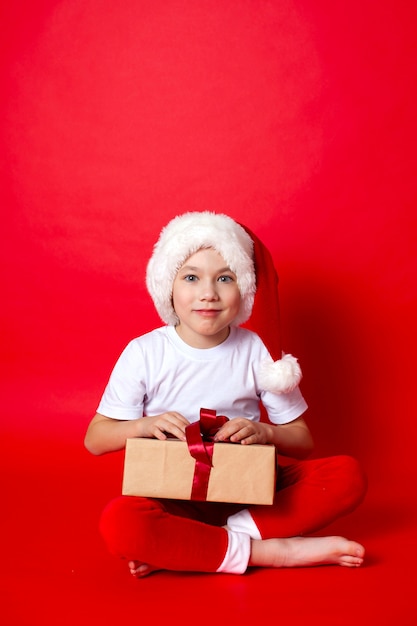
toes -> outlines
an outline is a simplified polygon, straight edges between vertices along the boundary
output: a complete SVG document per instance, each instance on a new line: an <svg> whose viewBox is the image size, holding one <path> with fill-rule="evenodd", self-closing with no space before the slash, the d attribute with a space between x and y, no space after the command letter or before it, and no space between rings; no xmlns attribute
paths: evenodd
<svg viewBox="0 0 417 626"><path fill-rule="evenodd" d="M141 578L146 576L155 571L155 568L146 563L143 563L135 561L129 561L128 565L130 573L136 578Z"/></svg>
<svg viewBox="0 0 417 626"><path fill-rule="evenodd" d="M137 562L133 561L129 561L128 565L130 573L133 575L137 574L136 573L136 571L139 565Z"/></svg>
<svg viewBox="0 0 417 626"><path fill-rule="evenodd" d="M363 563L363 558L348 555L344 555L340 560L340 565L348 567L358 567L362 565Z"/></svg>
<svg viewBox="0 0 417 626"><path fill-rule="evenodd" d="M135 577L140 577L145 575L148 573L149 567L147 564L136 562L131 560L128 564L130 573Z"/></svg>

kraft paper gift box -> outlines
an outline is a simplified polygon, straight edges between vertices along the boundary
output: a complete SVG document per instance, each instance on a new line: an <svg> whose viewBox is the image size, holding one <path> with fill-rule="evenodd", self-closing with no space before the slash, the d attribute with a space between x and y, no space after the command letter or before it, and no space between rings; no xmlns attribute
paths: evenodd
<svg viewBox="0 0 417 626"><path fill-rule="evenodd" d="M187 500L195 499L216 502L224 502L248 504L272 504L275 492L276 466L276 458L275 447L271 445L246 445L227 443L212 443L212 463L208 470L208 486L204 497L194 495L193 484L198 477L198 463L191 455L187 443L176 439L159 440L155 439L136 438L127 440L126 447L122 494L126 495Z"/></svg>

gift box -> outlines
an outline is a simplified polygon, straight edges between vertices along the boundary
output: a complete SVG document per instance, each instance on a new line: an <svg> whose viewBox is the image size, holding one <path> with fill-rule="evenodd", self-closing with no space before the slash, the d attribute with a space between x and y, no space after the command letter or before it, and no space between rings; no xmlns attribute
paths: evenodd
<svg viewBox="0 0 417 626"><path fill-rule="evenodd" d="M157 498L250 504L272 504L275 492L276 468L276 454L274 445L244 445L232 443L215 443L211 441L213 430L204 425L201 416L199 421L186 428L187 442L174 439L161 440L144 438L127 439L126 446L122 492L125 495L132 495ZM202 409L202 415L207 417L207 410Z"/></svg>

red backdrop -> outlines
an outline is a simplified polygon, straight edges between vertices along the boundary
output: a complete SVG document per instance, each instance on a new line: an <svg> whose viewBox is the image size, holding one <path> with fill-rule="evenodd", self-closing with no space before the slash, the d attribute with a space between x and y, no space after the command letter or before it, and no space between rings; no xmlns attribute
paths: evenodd
<svg viewBox="0 0 417 626"><path fill-rule="evenodd" d="M127 0L121 3L86 0L2 3L1 198L3 216L2 261L2 438L7 450L1 461L15 463L22 442L34 451L44 442L37 464L59 463L55 450L66 441L81 447L86 426L94 411L116 357L129 340L159 323L143 284L146 262L161 227L178 212L207 209L226 212L249 226L269 246L279 271L284 347L298 356L305 374L302 389L310 406L307 417L317 441L317 454L348 452L360 457L370 476L370 499L385 495L407 504L409 484L416 478L415 452L416 254L416 4L391 0L352 0L349 4L320 0L173 2Z"/></svg>

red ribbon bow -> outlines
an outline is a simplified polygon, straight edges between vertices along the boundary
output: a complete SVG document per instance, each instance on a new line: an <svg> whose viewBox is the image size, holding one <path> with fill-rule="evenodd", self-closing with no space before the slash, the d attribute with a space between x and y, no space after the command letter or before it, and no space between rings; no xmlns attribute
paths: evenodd
<svg viewBox="0 0 417 626"><path fill-rule="evenodd" d="M213 438L222 425L228 421L228 417L221 415L217 416L216 411L202 408L200 411L200 421L192 423L186 427L185 431L188 448L191 456L196 460L191 495L191 500L205 501L207 497L208 486L212 463L214 444Z"/></svg>

